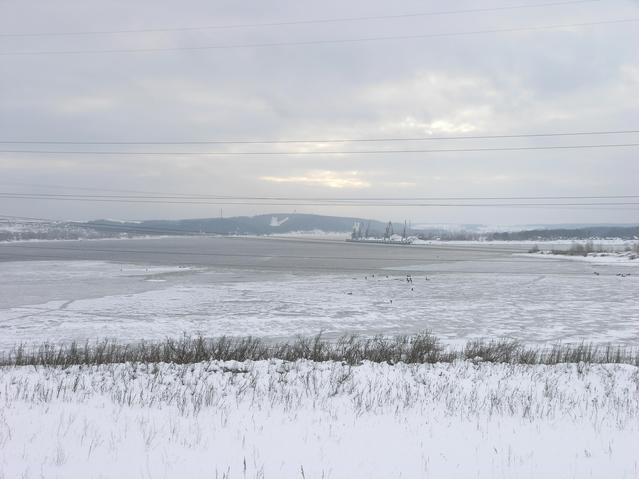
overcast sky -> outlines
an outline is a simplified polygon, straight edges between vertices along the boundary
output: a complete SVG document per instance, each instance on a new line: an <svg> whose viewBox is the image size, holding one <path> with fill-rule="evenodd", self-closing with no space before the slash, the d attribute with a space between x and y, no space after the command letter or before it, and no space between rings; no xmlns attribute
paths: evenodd
<svg viewBox="0 0 639 479"><path fill-rule="evenodd" d="M553 29L359 42L162 51L9 55L3 53L154 49L295 42L457 33L639 18L639 1L611 0L468 13L306 24L181 31L57 36L0 36L0 140L137 141L161 142L198 140L429 137L639 129L639 22ZM598 144L639 143L639 134L548 138L457 140L394 143L134 146L1 144L2 149L178 152L174 155L128 156L0 153L0 192L115 195L121 190L174 194L317 197L401 197L634 195L639 193L639 147L620 148L391 154L228 156L183 155L179 152L313 151L403 149L456 149ZM528 1L330 1L317 2L282 0L265 2L205 1L0 0L0 33L87 32L232 25L407 14L534 4ZM639 205L601 208L491 208L241 205L135 204L0 198L0 214L61 219L115 218L181 218L232 215L295 211L438 223L511 223L639 222Z"/></svg>

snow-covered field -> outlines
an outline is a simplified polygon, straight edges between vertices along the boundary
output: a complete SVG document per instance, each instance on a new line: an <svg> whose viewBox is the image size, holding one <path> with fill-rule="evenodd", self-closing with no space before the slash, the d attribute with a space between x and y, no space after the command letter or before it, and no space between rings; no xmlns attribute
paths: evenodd
<svg viewBox="0 0 639 479"><path fill-rule="evenodd" d="M506 478L639 478L639 373L636 367L617 365L518 366L464 362L429 365L393 365L367 363L352 367L338 363L262 361L258 362L216 362L182 366L129 364L78 368L0 368L0 478L278 478Z"/></svg>
<svg viewBox="0 0 639 479"><path fill-rule="evenodd" d="M479 273L487 267L481 262L448 265L448 273L430 273L428 266L410 272L413 282L406 282L406 276L362 273L356 275L259 273L228 271L216 269L150 266L90 261L49 261L1 263L0 290L0 348L5 349L21 342L66 341L109 337L126 341L201 333L206 336L235 335L254 335L277 338L316 334L323 330L327 335L351 332L366 334L404 334L428 329L445 340L461 340L478 337L511 337L527 342L610 342L636 345L639 341L639 274L622 278L614 275L615 268L598 277L587 270L582 274L565 268L576 263L554 259L546 261L529 259L520 274ZM526 273L531 269L530 262L549 264L540 273ZM579 268L599 267L578 263Z"/></svg>

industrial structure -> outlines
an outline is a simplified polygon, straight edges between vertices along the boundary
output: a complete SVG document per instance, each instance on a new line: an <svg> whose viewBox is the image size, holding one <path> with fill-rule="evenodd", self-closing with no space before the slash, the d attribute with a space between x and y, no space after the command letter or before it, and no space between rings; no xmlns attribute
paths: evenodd
<svg viewBox="0 0 639 479"><path fill-rule="evenodd" d="M412 239L409 235L410 231L407 221L405 221L401 235L394 232L394 227L392 221L388 222L382 235L370 232L370 221L364 230L362 223L357 220L353 225L351 236L347 241L352 242L365 242L378 243L401 244L411 244Z"/></svg>

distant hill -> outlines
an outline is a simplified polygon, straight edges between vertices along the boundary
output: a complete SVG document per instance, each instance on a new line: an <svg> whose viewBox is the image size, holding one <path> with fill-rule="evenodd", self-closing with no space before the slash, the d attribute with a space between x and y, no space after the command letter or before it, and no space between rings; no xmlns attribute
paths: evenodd
<svg viewBox="0 0 639 479"><path fill-rule="evenodd" d="M226 235L272 235L302 232L351 233L354 223L360 222L362 235L367 231L370 237L383 237L387 223L363 218L329 216L309 214L264 214L266 215L174 220L122 221L105 219L86 222L38 221L40 222L0 221L0 241L118 238L138 236L211 234ZM506 231L480 225L430 225L422 224L408 232L426 240L488 240L517 241L594 240L610 238L618 238L624 240L639 240L639 226L619 225L538 225L517 231L513 229ZM401 233L404 227L403 223L393 223L394 233Z"/></svg>
<svg viewBox="0 0 639 479"><path fill-rule="evenodd" d="M90 221L82 225L98 231L137 234L238 234L263 235L313 231L336 232L351 232L355 222L361 222L363 230L368 226L371 234L380 234L384 232L386 224L378 221L351 217L341 217L306 214L267 214L267 215L231 217L227 218L210 218L175 220L151 220L139 222L124 222L109 220ZM394 228L401 228L400 224L394 224Z"/></svg>
<svg viewBox="0 0 639 479"><path fill-rule="evenodd" d="M151 220L139 222L123 222L104 220L94 221L83 224L93 230L107 234L122 233L135 235L142 234L211 234L266 235L317 231L350 233L355 222L362 224L362 233L368 226L370 236L383 236L387 223L362 218L329 216L308 214L265 214L267 215L176 220ZM631 240L639 239L639 226L599 225L580 227L567 227L561 224L561 228L541 228L519 231L497 232L485 232L469 231L464 228L455 231L443 228L427 228L411 231L426 239L463 240L502 240L517 241L582 240L612 238ZM395 233L401 233L404 224L392 223Z"/></svg>

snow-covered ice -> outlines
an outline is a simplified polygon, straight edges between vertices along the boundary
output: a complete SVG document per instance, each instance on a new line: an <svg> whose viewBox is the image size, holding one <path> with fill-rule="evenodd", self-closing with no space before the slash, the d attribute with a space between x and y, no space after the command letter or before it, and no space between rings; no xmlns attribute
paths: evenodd
<svg viewBox="0 0 639 479"><path fill-rule="evenodd" d="M104 262L19 262L2 264L0 311L0 347L5 349L21 342L84 340L106 337L128 341L142 339L160 339L185 333L209 336L232 335L255 335L278 338L324 333L334 335L350 332L365 334L404 334L428 329L446 341L480 337L511 337L527 342L610 342L636 345L639 340L639 297L636 293L639 275L621 278L613 275L574 275L561 273L564 262L553 260L560 268L537 274L474 274L468 265L450 265L447 274L411 271L412 283L403 275L267 274L173 267L124 265Z"/></svg>

